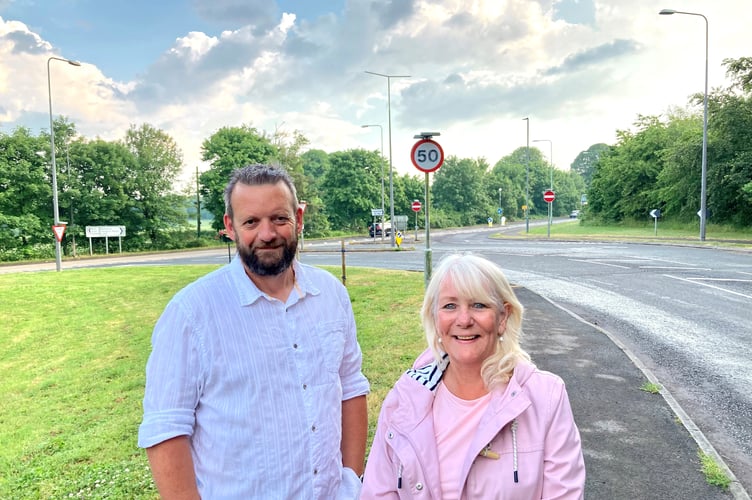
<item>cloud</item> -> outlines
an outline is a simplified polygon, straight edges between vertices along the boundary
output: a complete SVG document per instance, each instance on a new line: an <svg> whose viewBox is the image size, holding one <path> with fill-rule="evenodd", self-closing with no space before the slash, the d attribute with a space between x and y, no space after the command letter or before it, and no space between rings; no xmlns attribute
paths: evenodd
<svg viewBox="0 0 752 500"><path fill-rule="evenodd" d="M263 33L273 28L277 22L279 10L276 2L272 0L193 0L193 7L202 18L223 26L236 28L245 26L250 28L255 33Z"/></svg>
<svg viewBox="0 0 752 500"><path fill-rule="evenodd" d="M414 13L416 0L386 0L384 1L376 1L371 3L371 8L380 20L381 24L384 28L390 28L396 26L401 22L408 19Z"/></svg>
<svg viewBox="0 0 752 500"><path fill-rule="evenodd" d="M570 55L560 65L550 68L543 73L547 75L553 75L572 72L598 65L626 55L633 55L641 50L641 45L632 40L617 39L605 44L583 50Z"/></svg>
<svg viewBox="0 0 752 500"><path fill-rule="evenodd" d="M31 32L24 23L17 21L4 21L0 16L0 44L13 54L38 54L43 53L50 49L50 44L42 40L40 36Z"/></svg>

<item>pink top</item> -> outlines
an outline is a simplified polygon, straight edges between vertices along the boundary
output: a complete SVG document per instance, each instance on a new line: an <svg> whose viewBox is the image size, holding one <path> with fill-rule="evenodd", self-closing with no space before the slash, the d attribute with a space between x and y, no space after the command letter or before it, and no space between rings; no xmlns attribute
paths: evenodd
<svg viewBox="0 0 752 500"><path fill-rule="evenodd" d="M439 476L443 500L456 500L460 498L460 485L462 467L471 442L482 416L485 412L491 398L490 393L474 400L465 400L456 396L447 389L445 384L440 384L437 389L432 411L439 463Z"/></svg>

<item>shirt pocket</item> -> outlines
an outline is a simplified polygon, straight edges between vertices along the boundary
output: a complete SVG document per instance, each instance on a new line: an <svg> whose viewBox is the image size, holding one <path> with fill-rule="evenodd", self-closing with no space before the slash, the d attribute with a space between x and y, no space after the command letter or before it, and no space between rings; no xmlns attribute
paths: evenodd
<svg viewBox="0 0 752 500"><path fill-rule="evenodd" d="M340 320L320 322L314 329L314 334L317 341L317 347L319 358L323 363L323 368L328 372L334 374L338 374L342 363L346 336L346 328L345 321Z"/></svg>

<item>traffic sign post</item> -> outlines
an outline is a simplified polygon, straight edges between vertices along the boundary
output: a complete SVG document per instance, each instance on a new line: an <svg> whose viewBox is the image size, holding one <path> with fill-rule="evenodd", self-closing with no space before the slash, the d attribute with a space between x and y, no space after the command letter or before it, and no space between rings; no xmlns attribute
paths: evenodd
<svg viewBox="0 0 752 500"><path fill-rule="evenodd" d="M66 229L66 225L53 225L52 228L53 232L58 243L61 243Z"/></svg>
<svg viewBox="0 0 752 500"><path fill-rule="evenodd" d="M661 210L659 209L654 209L650 211L650 215L654 218L654 235L658 236L657 235L657 221L661 216Z"/></svg>
<svg viewBox="0 0 752 500"><path fill-rule="evenodd" d="M426 235L425 254L424 277L425 286L427 286L431 276L432 260L432 251L430 247L430 198L429 173L438 170L444 162L444 154L443 150L439 144L431 139L441 134L437 132L422 132L413 138L419 139L414 145L411 151L411 160L414 166L425 174L425 212L424 219ZM416 240L417 238L417 228L416 230Z"/></svg>
<svg viewBox="0 0 752 500"><path fill-rule="evenodd" d="M415 240L417 243L418 239L418 214L421 210L422 206L419 200L414 200L411 205L411 209L415 212Z"/></svg>
<svg viewBox="0 0 752 500"><path fill-rule="evenodd" d="M550 239L550 235L552 220L552 204L555 199L555 192L551 189L543 191L543 197L544 201L548 204L548 230L547 235Z"/></svg>

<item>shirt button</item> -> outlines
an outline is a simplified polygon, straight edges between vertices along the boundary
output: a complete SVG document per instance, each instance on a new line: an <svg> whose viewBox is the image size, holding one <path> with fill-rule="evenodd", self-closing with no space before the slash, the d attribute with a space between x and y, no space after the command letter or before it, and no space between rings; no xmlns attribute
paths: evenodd
<svg viewBox="0 0 752 500"><path fill-rule="evenodd" d="M388 432L387 437L389 439L393 439L394 436L392 432Z"/></svg>
<svg viewBox="0 0 752 500"><path fill-rule="evenodd" d="M306 390L307 388L307 384L303 384L303 390Z"/></svg>
<svg viewBox="0 0 752 500"><path fill-rule="evenodd" d="M422 483L418 482L415 487L418 491L422 490L423 488L423 487Z"/></svg>
<svg viewBox="0 0 752 500"><path fill-rule="evenodd" d="M314 424L311 428L311 429L314 433L316 431L316 427Z"/></svg>
<svg viewBox="0 0 752 500"><path fill-rule="evenodd" d="M317 475L318 473L318 469L314 469L313 472L314 475Z"/></svg>
<svg viewBox="0 0 752 500"><path fill-rule="evenodd" d="M293 343L293 348L296 349L298 348L298 344L296 342L294 345Z"/></svg>

